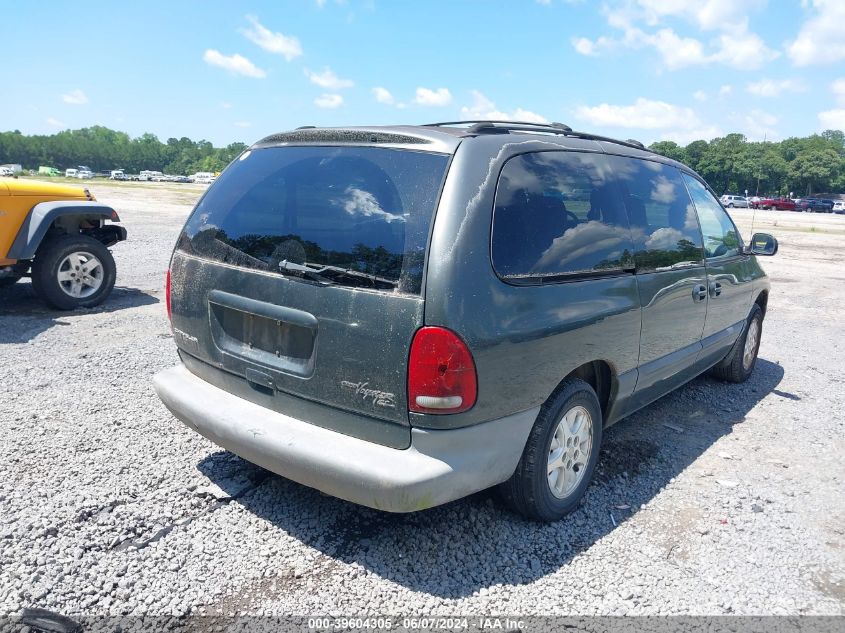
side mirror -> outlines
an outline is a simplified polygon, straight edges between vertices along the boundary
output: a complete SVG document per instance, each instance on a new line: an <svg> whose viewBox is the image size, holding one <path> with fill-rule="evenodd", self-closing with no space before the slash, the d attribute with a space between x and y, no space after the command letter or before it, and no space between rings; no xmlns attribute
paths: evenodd
<svg viewBox="0 0 845 633"><path fill-rule="evenodd" d="M761 256L772 256L776 254L778 250L778 240L771 235L764 233L755 233L752 237L748 252L751 254Z"/></svg>

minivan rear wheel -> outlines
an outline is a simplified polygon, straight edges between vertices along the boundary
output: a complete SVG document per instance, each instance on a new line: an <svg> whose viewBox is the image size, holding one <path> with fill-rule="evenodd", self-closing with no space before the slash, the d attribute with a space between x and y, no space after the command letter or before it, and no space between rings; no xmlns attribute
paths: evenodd
<svg viewBox="0 0 845 633"><path fill-rule="evenodd" d="M530 519L549 522L559 520L577 506L588 487L597 462L602 436L603 418L596 393L588 383L579 379L570 379L563 382L541 408L531 432L516 470L511 478L500 486L501 495L507 504L516 512Z"/></svg>
<svg viewBox="0 0 845 633"><path fill-rule="evenodd" d="M729 356L711 369L710 374L721 380L736 383L741 383L746 381L752 373L756 364L762 332L763 314L759 305L755 304L749 316L743 333L733 348Z"/></svg>

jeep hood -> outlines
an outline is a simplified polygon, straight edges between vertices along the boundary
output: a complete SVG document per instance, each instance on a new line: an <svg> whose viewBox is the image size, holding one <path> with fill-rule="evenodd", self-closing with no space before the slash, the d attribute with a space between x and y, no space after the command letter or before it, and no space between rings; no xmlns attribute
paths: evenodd
<svg viewBox="0 0 845 633"><path fill-rule="evenodd" d="M86 193L84 188L70 185L49 183L37 181L16 179L18 180L7 181L2 184L6 187L5 193L0 185L0 195L25 196L44 196L52 198L60 197L63 198L77 198L86 199L90 197Z"/></svg>

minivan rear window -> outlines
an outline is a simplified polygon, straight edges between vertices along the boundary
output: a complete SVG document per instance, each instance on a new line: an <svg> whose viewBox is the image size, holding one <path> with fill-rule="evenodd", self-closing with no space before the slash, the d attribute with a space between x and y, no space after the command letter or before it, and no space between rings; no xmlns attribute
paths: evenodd
<svg viewBox="0 0 845 633"><path fill-rule="evenodd" d="M177 244L176 248L201 257L237 266L335 284L419 295L429 230L450 157L437 153L370 147L270 147L246 152L224 172L196 206Z"/></svg>

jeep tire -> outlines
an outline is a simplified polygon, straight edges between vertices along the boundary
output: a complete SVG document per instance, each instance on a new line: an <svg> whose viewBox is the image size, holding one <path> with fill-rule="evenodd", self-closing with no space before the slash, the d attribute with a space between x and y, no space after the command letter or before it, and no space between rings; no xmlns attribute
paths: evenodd
<svg viewBox="0 0 845 633"><path fill-rule="evenodd" d="M110 293L114 285L116 277L116 265L110 252L102 243L91 237L78 234L57 237L44 242L39 248L32 266L32 276L33 289L42 299L55 308L69 310L80 307L92 307L100 304Z"/></svg>

